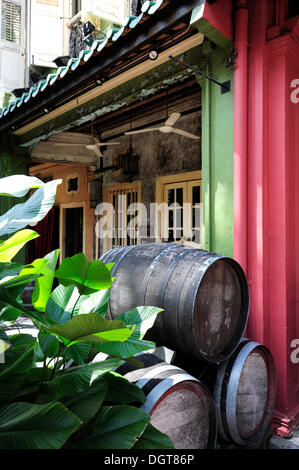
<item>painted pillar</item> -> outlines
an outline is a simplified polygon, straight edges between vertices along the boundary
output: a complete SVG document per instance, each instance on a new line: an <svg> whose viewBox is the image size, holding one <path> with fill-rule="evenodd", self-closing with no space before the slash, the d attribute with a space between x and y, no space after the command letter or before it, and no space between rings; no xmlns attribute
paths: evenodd
<svg viewBox="0 0 299 470"><path fill-rule="evenodd" d="M299 78L299 27L272 40L266 40L270 14L270 4L265 0L258 2L251 0L249 4L249 35L248 118L248 274L251 304L247 336L268 346L274 358L277 372L277 397L273 419L273 429L283 435L288 435L299 422L299 364L291 361L292 350L291 344L299 335L298 311L299 297L299 167L298 163L299 155L299 104L292 103L291 98L292 89L291 84L294 79Z"/></svg>
<svg viewBox="0 0 299 470"><path fill-rule="evenodd" d="M231 39L223 34L222 30L231 37L231 25L228 18L231 13L231 2L225 2L226 9L214 9L211 5L205 4L195 9L190 23L207 37L202 47L204 56L199 57L198 67L220 82L230 81L231 91L222 95L220 86L208 80L198 76L198 80L202 90L202 178L203 200L203 241L202 245L204 249L233 257L233 156L234 134L234 66L227 67L228 59L232 45Z"/></svg>

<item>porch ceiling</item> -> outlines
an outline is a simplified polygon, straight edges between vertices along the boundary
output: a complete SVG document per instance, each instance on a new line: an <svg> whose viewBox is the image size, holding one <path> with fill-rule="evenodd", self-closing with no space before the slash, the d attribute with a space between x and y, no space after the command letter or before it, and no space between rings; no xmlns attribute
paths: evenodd
<svg viewBox="0 0 299 470"><path fill-rule="evenodd" d="M153 2L145 2L143 12L136 18L128 18L126 26L116 31L112 29L108 32L105 40L94 42L90 50L82 50L78 59L71 59L66 67L59 67L55 74L48 75L47 79L40 81L37 87L33 87L14 102L0 112L0 131L4 131L21 136L51 120L91 100L107 91L115 88L128 79L145 72L168 60L168 54L178 55L184 52L179 46L189 38L194 37L193 47L202 42L203 36L194 28L190 26L190 15L193 9L200 4L205 3L205 0L188 0L183 2L174 0L157 0L153 6ZM155 62L149 61L148 54L153 48L159 52L159 59ZM23 143L29 139L23 138ZM172 50L175 45L176 50Z"/></svg>

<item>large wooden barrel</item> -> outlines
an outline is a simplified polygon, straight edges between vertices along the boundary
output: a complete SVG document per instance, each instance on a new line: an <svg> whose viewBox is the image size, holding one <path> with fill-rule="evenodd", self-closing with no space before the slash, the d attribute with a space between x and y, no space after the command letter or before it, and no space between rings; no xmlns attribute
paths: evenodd
<svg viewBox="0 0 299 470"><path fill-rule="evenodd" d="M174 363L185 368L207 386L213 395L216 407L218 431L223 440L233 442L238 445L248 447L257 446L267 434L269 428L276 395L276 375L274 361L270 351L265 346L243 337L234 353L225 361L219 365L188 361L184 358L176 356Z"/></svg>
<svg viewBox="0 0 299 470"><path fill-rule="evenodd" d="M176 366L170 364L149 353L136 355L143 363L145 367L141 369L137 369L126 363L115 371L120 374L143 390L147 401L140 407L151 416L151 424L163 433L167 434L172 441L176 449L200 449L215 448L217 434L215 406L212 395L206 387L195 378Z"/></svg>
<svg viewBox="0 0 299 470"><path fill-rule="evenodd" d="M155 341L157 345L164 345L189 357L214 362L220 362L226 359L237 346L244 332L248 318L249 304L249 296L247 280L240 265L231 258L178 244L162 243L150 243L112 249L100 258L105 263L115 263L111 273L116 278L111 288L108 317L113 319L120 314L135 307L144 305L161 307L165 310L158 315L154 325L147 333L146 338Z"/></svg>

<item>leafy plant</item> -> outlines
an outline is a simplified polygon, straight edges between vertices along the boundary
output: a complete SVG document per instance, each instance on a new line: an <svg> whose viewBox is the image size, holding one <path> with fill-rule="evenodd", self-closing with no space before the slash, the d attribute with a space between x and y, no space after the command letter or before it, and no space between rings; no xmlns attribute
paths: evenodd
<svg viewBox="0 0 299 470"><path fill-rule="evenodd" d="M29 222L40 220L54 203L53 191L57 186L57 181L46 187L40 180L22 177L17 185L0 179L0 194L21 197L31 188L39 188L23 205L23 222L19 216L22 212L21 207L0 217L0 233L11 233L15 230L22 229L0 244L0 336L5 362L0 364L0 448L26 448L30 449L79 448L116 449L143 448L173 448L169 438L150 425L150 416L138 407L147 399L141 390L116 372L124 360L142 367L134 354L156 347L154 343L143 340L144 334L152 325L161 309L154 307L139 307L124 313L114 320L106 320L110 288L113 281L110 274L111 265L106 266L99 260L91 262L81 253L65 259L56 270L59 251L56 250L26 266L11 262L17 251L38 234L25 228ZM22 334L8 335L7 326L16 321L22 313L28 316L36 327L37 335ZM20 295L26 286L34 280L35 284L32 298L33 310L26 309L20 299ZM54 276L61 283L52 291ZM109 356L104 360L98 358L100 352ZM17 187L18 191L11 193L11 187ZM41 190L40 197L35 196Z"/></svg>

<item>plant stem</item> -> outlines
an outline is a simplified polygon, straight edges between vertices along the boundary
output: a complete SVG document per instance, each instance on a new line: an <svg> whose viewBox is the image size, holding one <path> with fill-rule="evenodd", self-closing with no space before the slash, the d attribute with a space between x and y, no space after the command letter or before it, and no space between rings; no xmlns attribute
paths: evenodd
<svg viewBox="0 0 299 470"><path fill-rule="evenodd" d="M77 304L81 296L81 294L79 294L77 299L73 307L71 314L71 318L73 318L74 311Z"/></svg>

